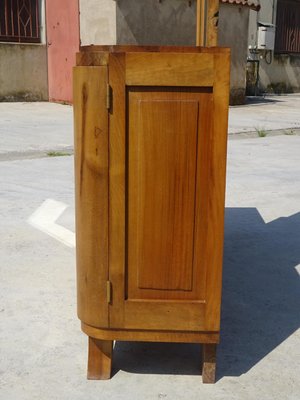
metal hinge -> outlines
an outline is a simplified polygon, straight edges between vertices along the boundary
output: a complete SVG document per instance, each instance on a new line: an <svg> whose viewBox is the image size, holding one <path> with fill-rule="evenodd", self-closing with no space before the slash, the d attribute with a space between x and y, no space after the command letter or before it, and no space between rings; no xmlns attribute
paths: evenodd
<svg viewBox="0 0 300 400"><path fill-rule="evenodd" d="M109 84L107 84L106 102L106 106L109 111L111 109L112 99L112 90Z"/></svg>
<svg viewBox="0 0 300 400"><path fill-rule="evenodd" d="M107 281L106 285L107 297L107 303L110 304L112 300L112 285L110 281Z"/></svg>

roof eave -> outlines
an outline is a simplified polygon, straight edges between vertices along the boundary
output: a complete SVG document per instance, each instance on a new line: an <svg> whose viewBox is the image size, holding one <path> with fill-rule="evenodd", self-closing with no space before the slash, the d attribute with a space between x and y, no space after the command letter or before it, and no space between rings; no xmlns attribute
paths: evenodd
<svg viewBox="0 0 300 400"><path fill-rule="evenodd" d="M254 3L248 0L249 1L237 0L220 0L221 3L226 4L236 5L240 6L247 7L257 12L261 9L261 5L259 3L257 4Z"/></svg>

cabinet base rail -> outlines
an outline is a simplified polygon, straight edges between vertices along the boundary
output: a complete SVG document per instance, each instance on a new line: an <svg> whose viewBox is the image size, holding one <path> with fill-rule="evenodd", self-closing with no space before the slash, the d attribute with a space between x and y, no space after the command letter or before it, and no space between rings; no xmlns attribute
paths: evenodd
<svg viewBox="0 0 300 400"><path fill-rule="evenodd" d="M87 334L89 338L88 351L88 359L87 378L94 380L105 380L111 378L113 347L113 340L124 341L138 341L161 342L201 343L203 345L202 356L202 377L203 383L215 383L216 373L216 351L219 340L219 333L215 332L188 332L166 331L150 331L134 330L106 329L96 328L82 323L82 331Z"/></svg>

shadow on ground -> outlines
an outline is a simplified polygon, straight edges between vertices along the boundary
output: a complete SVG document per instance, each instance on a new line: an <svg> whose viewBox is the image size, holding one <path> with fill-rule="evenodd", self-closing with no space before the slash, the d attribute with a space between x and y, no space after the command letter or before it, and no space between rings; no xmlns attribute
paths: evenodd
<svg viewBox="0 0 300 400"><path fill-rule="evenodd" d="M270 104L279 103L283 101L278 99L278 94L276 98L269 98L271 97L266 98L265 96L247 96L246 99L246 105L266 104Z"/></svg>
<svg viewBox="0 0 300 400"><path fill-rule="evenodd" d="M222 310L221 341L218 352L217 379L227 376L240 376L248 371L298 329L300 325L300 285L299 274L295 268L300 262L300 212L284 219L283 217L266 224L256 208L227 208L226 212ZM196 344L152 343L140 343L116 342L114 354L114 374L120 369L135 373L197 375L201 374L201 346Z"/></svg>

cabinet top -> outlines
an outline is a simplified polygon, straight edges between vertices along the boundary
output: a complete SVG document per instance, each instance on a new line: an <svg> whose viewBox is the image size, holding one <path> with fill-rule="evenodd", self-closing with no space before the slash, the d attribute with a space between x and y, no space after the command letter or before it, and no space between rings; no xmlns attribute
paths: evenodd
<svg viewBox="0 0 300 400"><path fill-rule="evenodd" d="M230 51L229 48L223 47L211 47L189 46L154 46L124 45L91 45L87 46L80 46L80 52L106 52L113 53L136 52L168 52L175 53L173 52L188 53L227 53Z"/></svg>
<svg viewBox="0 0 300 400"><path fill-rule="evenodd" d="M126 45L91 45L89 46L81 46L80 51L76 56L76 65L79 66L107 65L109 61L109 54L116 53L186 53L211 54L230 54L230 49L225 47L216 47L182 46L148 46Z"/></svg>

